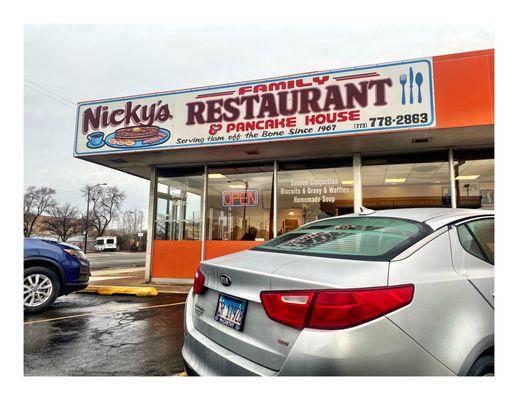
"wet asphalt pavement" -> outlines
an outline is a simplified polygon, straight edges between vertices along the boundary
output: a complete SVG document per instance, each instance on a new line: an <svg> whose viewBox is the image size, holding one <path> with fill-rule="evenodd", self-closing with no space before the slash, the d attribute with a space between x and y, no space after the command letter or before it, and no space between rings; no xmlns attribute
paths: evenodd
<svg viewBox="0 0 518 400"><path fill-rule="evenodd" d="M140 297L124 295L102 296L94 294L77 293L58 298L50 309L42 313L25 316L24 331L24 375L29 376L86 376L90 375L115 376L145 376L156 375L169 376L183 371L181 348L183 344L183 315L185 295L179 294L161 294L155 297Z"/></svg>

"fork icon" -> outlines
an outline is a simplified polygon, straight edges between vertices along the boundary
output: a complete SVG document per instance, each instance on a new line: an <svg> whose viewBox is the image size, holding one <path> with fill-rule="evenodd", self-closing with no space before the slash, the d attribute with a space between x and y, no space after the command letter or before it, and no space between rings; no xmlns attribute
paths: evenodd
<svg viewBox="0 0 518 400"><path fill-rule="evenodd" d="M402 97L401 102L404 106L406 103L405 90L405 86L407 82L407 75L405 74L401 74L400 77L400 83L402 87Z"/></svg>

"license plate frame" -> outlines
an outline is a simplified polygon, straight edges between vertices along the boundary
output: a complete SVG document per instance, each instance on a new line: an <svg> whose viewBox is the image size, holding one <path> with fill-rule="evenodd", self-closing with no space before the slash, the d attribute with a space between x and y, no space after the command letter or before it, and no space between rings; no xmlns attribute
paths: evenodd
<svg viewBox="0 0 518 400"><path fill-rule="evenodd" d="M242 331L244 326L246 315L248 301L244 299L238 298L227 294L219 293L218 299L214 316L215 320L220 323L238 331ZM231 316L228 310L224 316L226 306L233 306L236 311L230 310ZM236 315L239 310L240 316Z"/></svg>

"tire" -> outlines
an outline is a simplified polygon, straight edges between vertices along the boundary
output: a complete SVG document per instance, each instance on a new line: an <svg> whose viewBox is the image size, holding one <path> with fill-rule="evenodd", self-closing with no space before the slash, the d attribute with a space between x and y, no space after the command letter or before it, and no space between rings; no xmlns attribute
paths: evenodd
<svg viewBox="0 0 518 400"><path fill-rule="evenodd" d="M49 308L54 302L59 295L60 287L60 283L58 278L54 272L45 267L36 266L27 268L24 271L24 283L23 287L24 295L24 311L27 313L34 313L43 311Z"/></svg>
<svg viewBox="0 0 518 400"><path fill-rule="evenodd" d="M494 355L484 355L478 358L468 372L467 376L494 376Z"/></svg>

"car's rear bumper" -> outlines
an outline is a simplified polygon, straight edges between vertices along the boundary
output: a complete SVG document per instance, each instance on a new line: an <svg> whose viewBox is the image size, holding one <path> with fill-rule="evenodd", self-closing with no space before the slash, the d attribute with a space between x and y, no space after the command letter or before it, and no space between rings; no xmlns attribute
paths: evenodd
<svg viewBox="0 0 518 400"><path fill-rule="evenodd" d="M325 331L305 329L299 336L289 353L280 371L271 370L238 355L214 342L195 329L193 321L193 298L191 290L186 302L184 323L185 337L182 355L190 375L236 375L240 376L253 375L265 376L282 375L345 375L368 376L397 375L401 376L422 375L454 375L454 373L439 362L387 318L381 318L359 327L336 331Z"/></svg>
<svg viewBox="0 0 518 400"><path fill-rule="evenodd" d="M208 376L271 376L275 375L277 372L264 367L240 356L228 350L209 339L201 333L194 327L192 315L193 315L193 298L191 289L186 301L184 320L185 338L182 350L182 357L189 370L193 375Z"/></svg>

